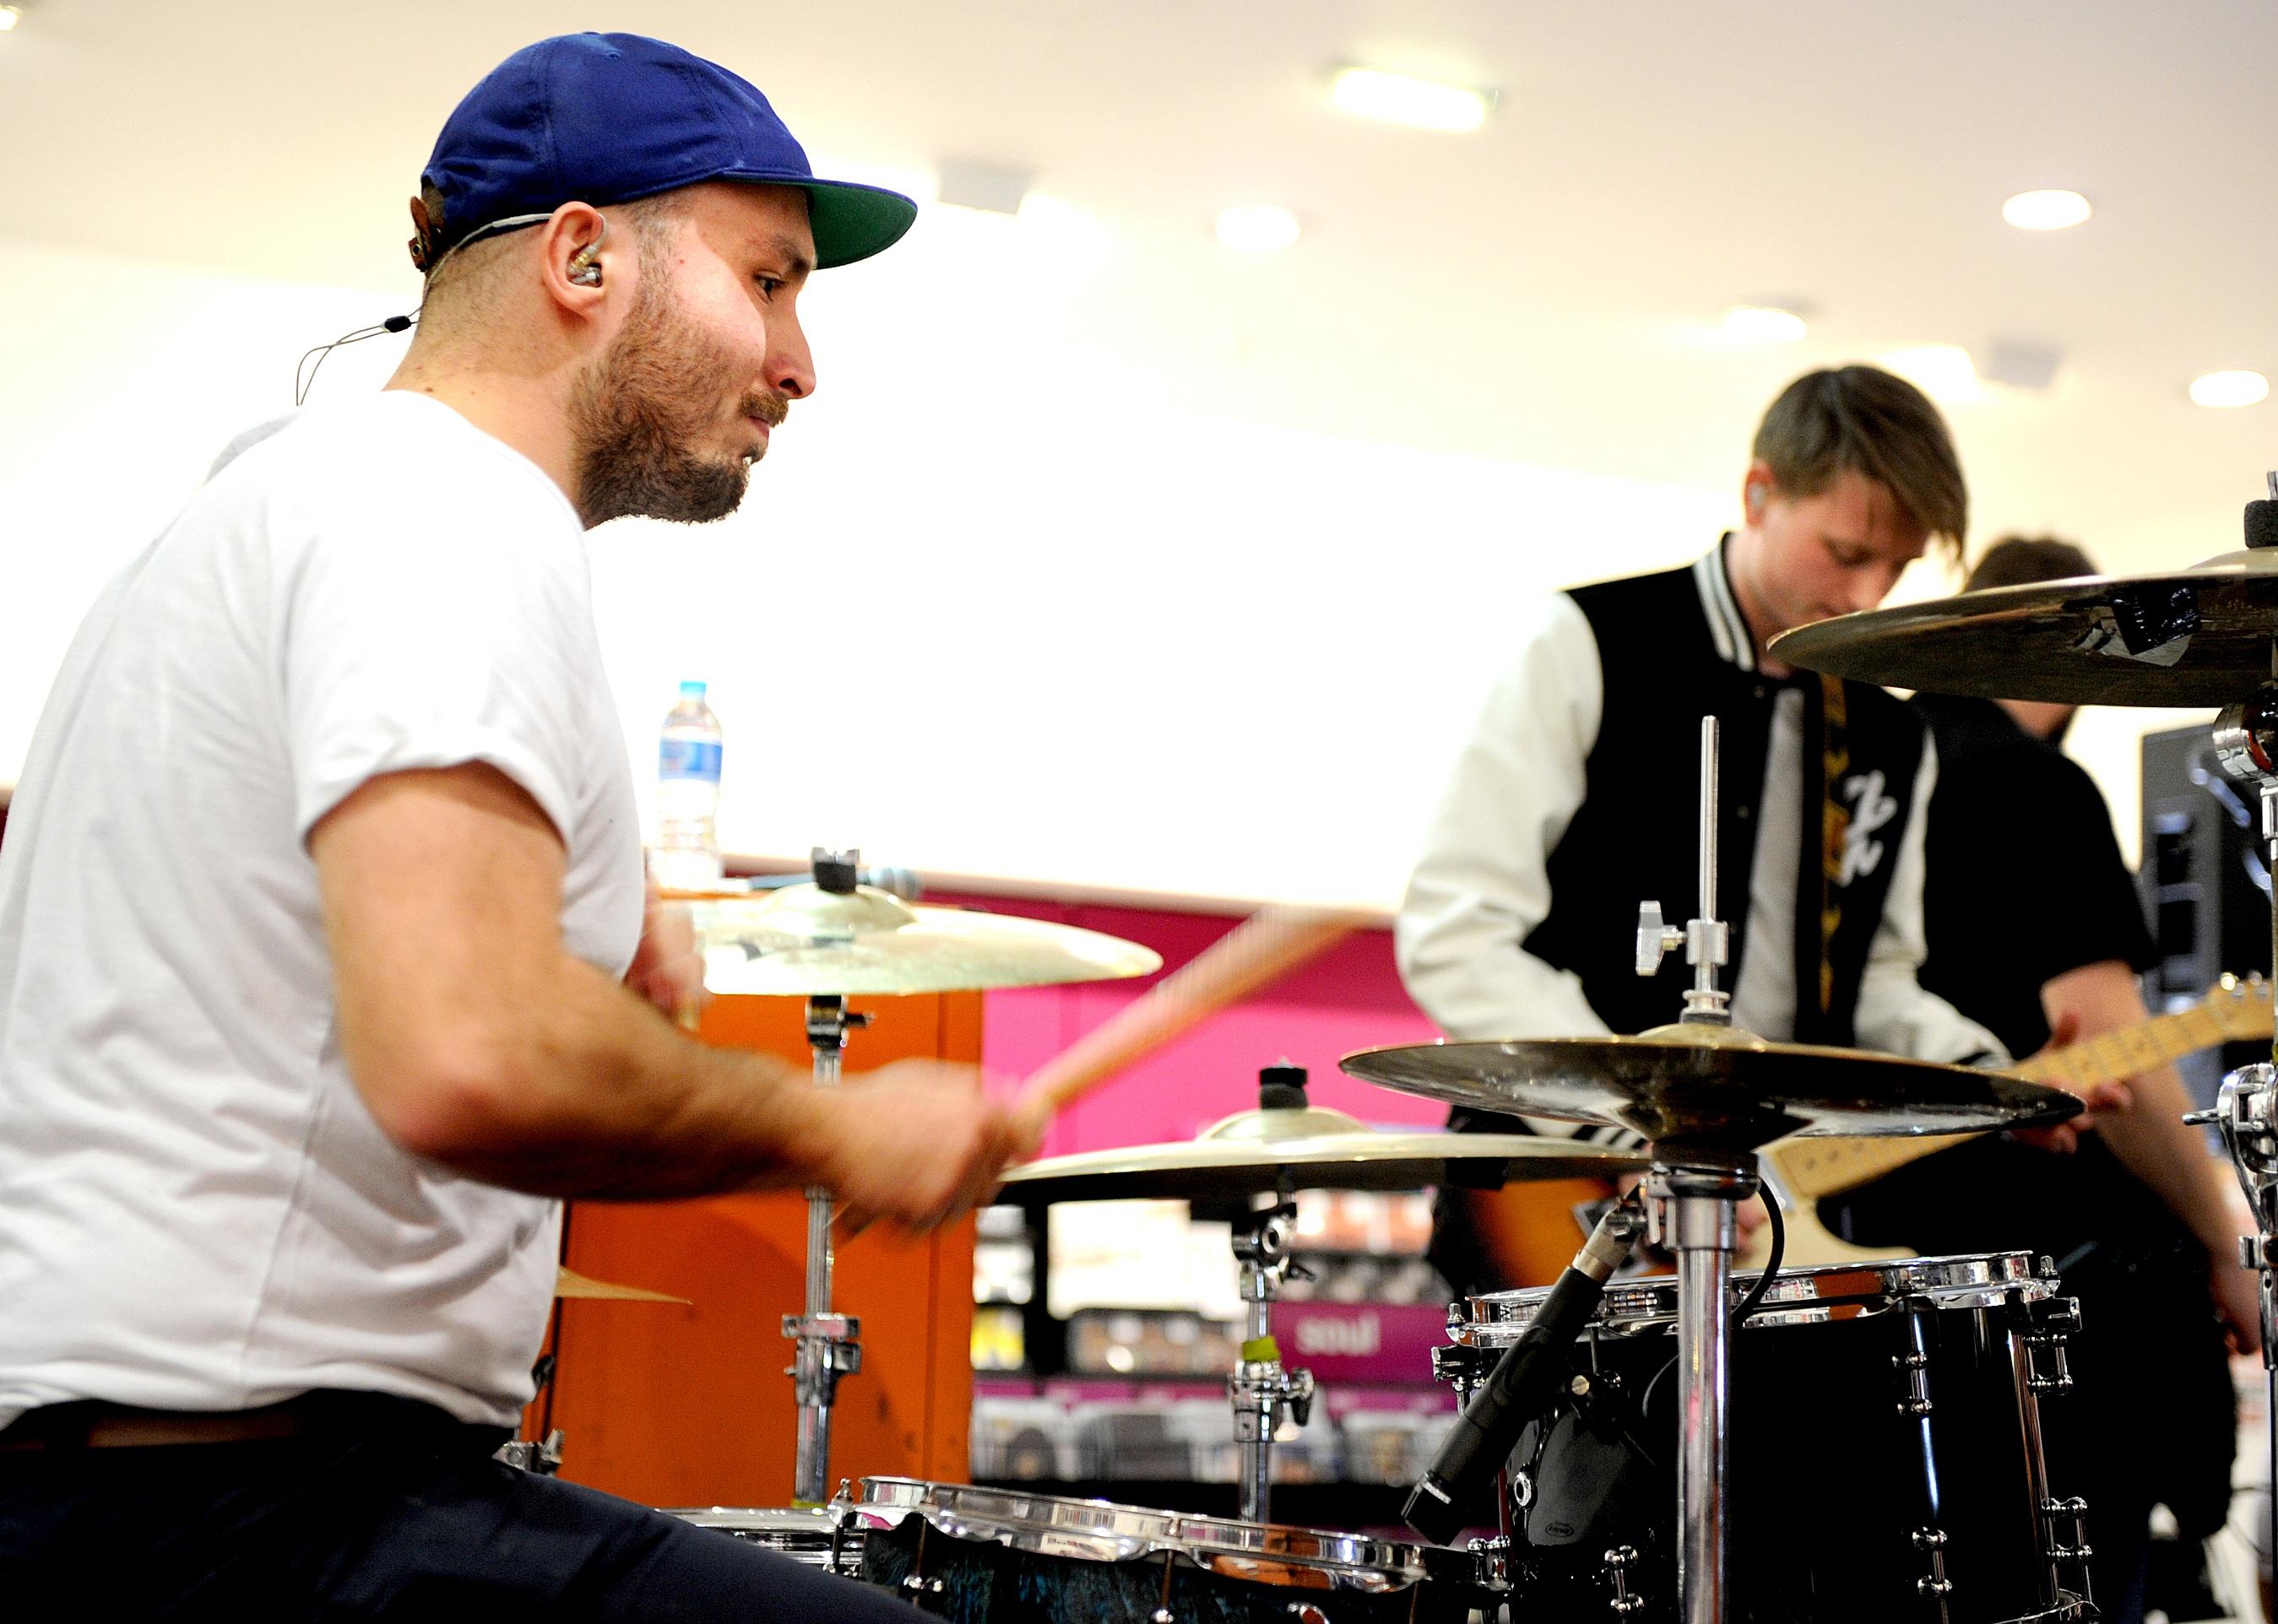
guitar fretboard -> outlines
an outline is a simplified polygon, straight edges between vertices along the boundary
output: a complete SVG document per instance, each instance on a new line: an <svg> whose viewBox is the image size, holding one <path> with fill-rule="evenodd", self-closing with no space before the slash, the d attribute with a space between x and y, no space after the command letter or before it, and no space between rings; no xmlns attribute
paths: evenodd
<svg viewBox="0 0 2278 1624"><path fill-rule="evenodd" d="M2192 1007L2112 1030L2019 1063L2012 1069L2019 1077L2074 1091L2121 1080L2225 1041L2271 1035L2271 1003L2259 986L2218 992ZM1978 1135L1963 1135L1800 1139L1770 1152L1782 1181L1797 1199L1805 1201L1849 1189Z"/></svg>

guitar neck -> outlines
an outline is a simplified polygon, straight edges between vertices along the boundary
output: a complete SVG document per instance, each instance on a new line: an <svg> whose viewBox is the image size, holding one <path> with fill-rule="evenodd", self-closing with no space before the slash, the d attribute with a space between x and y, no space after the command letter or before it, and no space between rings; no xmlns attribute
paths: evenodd
<svg viewBox="0 0 2278 1624"><path fill-rule="evenodd" d="M2015 1075L2075 1092L2134 1076L2226 1040L2230 1033L2213 1010L2204 1003L2113 1030L2018 1063L2012 1069ZM1978 1135L1955 1135L1802 1139L1771 1152L1780 1178L1799 1201L1808 1201L1852 1188Z"/></svg>

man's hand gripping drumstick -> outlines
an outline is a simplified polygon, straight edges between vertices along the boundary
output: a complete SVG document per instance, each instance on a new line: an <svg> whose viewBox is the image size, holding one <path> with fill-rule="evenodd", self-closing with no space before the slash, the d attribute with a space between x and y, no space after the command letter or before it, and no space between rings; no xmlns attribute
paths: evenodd
<svg viewBox="0 0 2278 1624"><path fill-rule="evenodd" d="M960 1209L987 1203L998 1193L1002 1166L1032 1157L1054 1115L1215 1011L1227 1007L1332 944L1365 921L1357 914L1275 906L1259 911L1033 1074L1007 1115L1002 1159L985 1168L976 1163L975 1180L959 1192ZM898 1069L891 1066L863 1079L865 1085L884 1079Z"/></svg>

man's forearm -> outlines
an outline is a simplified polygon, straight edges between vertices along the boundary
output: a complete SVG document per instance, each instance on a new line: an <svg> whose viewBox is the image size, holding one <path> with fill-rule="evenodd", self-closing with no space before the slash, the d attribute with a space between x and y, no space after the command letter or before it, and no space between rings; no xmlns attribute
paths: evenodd
<svg viewBox="0 0 2278 1624"><path fill-rule="evenodd" d="M2238 1230L2225 1197L2225 1165L2211 1155L2198 1131L2183 1124L2181 1117L2191 1104L2174 1068L2163 1067L2129 1079L2135 1100L2129 1110L2099 1114L2097 1126L2116 1158L2160 1198L2219 1262L2230 1261Z"/></svg>
<svg viewBox="0 0 2278 1624"><path fill-rule="evenodd" d="M833 1139L824 1102L802 1071L769 1054L707 1046L687 1038L642 1000L592 967L565 954L547 996L533 1001L515 1040L476 1085L444 1090L435 1109L395 1132L407 1147L483 1181L535 1193L565 1198L670 1199L797 1184L823 1177Z"/></svg>

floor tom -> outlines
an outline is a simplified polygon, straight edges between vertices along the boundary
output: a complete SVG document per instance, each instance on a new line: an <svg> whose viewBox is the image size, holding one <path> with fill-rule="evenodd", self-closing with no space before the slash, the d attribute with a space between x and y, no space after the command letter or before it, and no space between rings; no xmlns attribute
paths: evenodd
<svg viewBox="0 0 2278 1624"><path fill-rule="evenodd" d="M2048 1483L2042 1441L2052 1399L2069 1385L2065 1349L2078 1320L2044 1260L2019 1253L1803 1268L1777 1275L1732 1345L1729 1587L1736 1620L1757 1624L1838 1619L1867 1624L1972 1624L2087 1618L2085 1507ZM1676 1282L1658 1279L1615 1284L1570 1355L1572 1374L1552 1404L1523 1432L1507 1472L1514 1616L1675 1619L1675 1468L1678 1444ZM1434 1357L1439 1375L1468 1391L1524 1331L1548 1292L1538 1289L1474 1297L1450 1306L1450 1344ZM1758 1276L1733 1277L1736 1308Z"/></svg>

